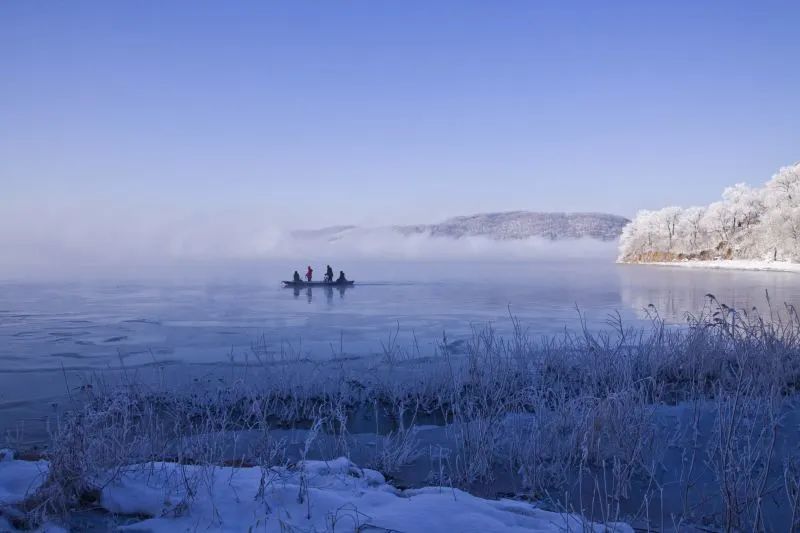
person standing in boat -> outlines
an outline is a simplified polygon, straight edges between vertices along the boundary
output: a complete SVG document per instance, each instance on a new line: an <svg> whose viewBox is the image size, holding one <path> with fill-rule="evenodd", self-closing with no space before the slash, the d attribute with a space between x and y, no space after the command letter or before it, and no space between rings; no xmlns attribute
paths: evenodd
<svg viewBox="0 0 800 533"><path fill-rule="evenodd" d="M313 271L313 270L311 266L308 266L307 269L306 277L308 282L310 283L312 281Z"/></svg>
<svg viewBox="0 0 800 533"><path fill-rule="evenodd" d="M339 276L336 282L338 283L342 283L342 284L347 282L347 280L343 271L340 271Z"/></svg>
<svg viewBox="0 0 800 533"><path fill-rule="evenodd" d="M327 267L325 277L325 281L327 282L331 282L333 281L333 277L334 275L332 267L328 264Z"/></svg>
<svg viewBox="0 0 800 533"><path fill-rule="evenodd" d="M293 278L293 282L295 283L299 283L302 281L298 271L294 271Z"/></svg>

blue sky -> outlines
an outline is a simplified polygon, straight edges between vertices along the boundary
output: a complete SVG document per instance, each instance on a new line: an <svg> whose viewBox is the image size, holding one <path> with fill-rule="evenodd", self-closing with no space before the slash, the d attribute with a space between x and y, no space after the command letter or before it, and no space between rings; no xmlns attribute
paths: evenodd
<svg viewBox="0 0 800 533"><path fill-rule="evenodd" d="M724 186L741 181L763 183L778 167L800 160L800 2L381 2L5 2L0 3L0 205L15 217L47 214L56 226L65 217L107 221L135 212L139 220L246 213L274 224L309 227L337 223L426 222L457 214L502 210L604 211L630 216L639 208L706 203L717 198Z"/></svg>

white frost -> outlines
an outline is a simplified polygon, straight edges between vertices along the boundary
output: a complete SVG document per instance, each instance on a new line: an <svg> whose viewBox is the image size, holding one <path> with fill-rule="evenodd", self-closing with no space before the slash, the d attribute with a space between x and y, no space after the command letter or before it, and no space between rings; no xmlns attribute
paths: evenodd
<svg viewBox="0 0 800 533"><path fill-rule="evenodd" d="M720 200L707 206L684 208L672 206L655 211L643 210L622 230L619 261L647 261L648 255L653 259L673 259L681 256L702 259L786 260L800 262L800 163L780 169L763 187L753 188L741 183L725 189Z"/></svg>
<svg viewBox="0 0 800 533"><path fill-rule="evenodd" d="M709 269L731 270L770 271L800 273L800 263L781 261L735 260L716 260L710 261L694 260L690 260L671 262L646 262L641 264L660 266Z"/></svg>

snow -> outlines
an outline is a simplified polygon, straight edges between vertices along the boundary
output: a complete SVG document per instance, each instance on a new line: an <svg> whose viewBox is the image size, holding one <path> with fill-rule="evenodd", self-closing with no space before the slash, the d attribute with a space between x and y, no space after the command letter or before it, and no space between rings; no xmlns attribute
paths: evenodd
<svg viewBox="0 0 800 533"><path fill-rule="evenodd" d="M37 489L44 480L47 469L47 461L23 461L13 459L13 453L9 450L0 450L0 507L21 502L28 495Z"/></svg>
<svg viewBox="0 0 800 533"><path fill-rule="evenodd" d="M276 469L268 470L268 477L274 478L263 499L257 496L262 473L260 468L218 468L211 477L200 467L158 463L155 477L148 467L141 471L125 475L121 481L103 490L102 505L110 511L121 513L145 513L155 517L122 529L153 532L195 529L198 525L224 531L245 531L251 528L268 531L300 530L305 531L331 531L337 525L345 531L368 527L379 531L394 530L407 532L446 531L478 532L495 531L538 531L545 532L582 529L580 518L545 511L527 503L506 500L494 501L479 498L459 490L437 487L401 491L387 484L380 473L358 467L345 458L330 461L307 461L296 470ZM203 487L198 489L185 514L176 516L174 510L185 498L186 490L179 486L163 495L153 488L184 477L201 480ZM631 531L627 526L620 526L619 531Z"/></svg>
<svg viewBox="0 0 800 533"><path fill-rule="evenodd" d="M15 460L13 451L5 449L0 449L0 532L6 532L15 531L7 517L10 513L3 513L4 508L21 502L38 489L44 480L47 472L48 463L42 460L34 461ZM67 533L65 530L53 524L45 524L36 532L45 533Z"/></svg>
<svg viewBox="0 0 800 533"><path fill-rule="evenodd" d="M689 260L670 262L643 262L638 264L675 267L709 269L732 270L771 271L800 273L800 263L780 261L743 260L733 259L731 260Z"/></svg>
<svg viewBox="0 0 800 533"><path fill-rule="evenodd" d="M420 532L493 532L617 531L626 533L634 531L626 524L612 524L608 527L590 524L577 516L546 511L530 503L510 500L486 500L449 487L428 487L419 489L401 490L389 485L379 472L360 468L344 457L328 461L306 461L292 469L251 467L245 468L186 465L156 462L132 466L102 489L100 504L106 510L113 513L151 517L119 527L122 531L159 532L195 530L218 531L350 531L354 530ZM0 485L14 501L18 501L39 482L46 464L7 459L3 463ZM11 527L0 518L0 530ZM259 495L263 480L265 488Z"/></svg>
<svg viewBox="0 0 800 533"><path fill-rule="evenodd" d="M623 227L630 222L627 218L614 215L599 213L571 213L514 211L516 212L488 213L455 217L437 224L410 226L396 226L395 230L405 235L420 233L425 233L435 237L445 237L458 239L470 236L484 236L496 240L514 240L538 237L553 240L571 240L588 238L606 241L614 241L619 237Z"/></svg>

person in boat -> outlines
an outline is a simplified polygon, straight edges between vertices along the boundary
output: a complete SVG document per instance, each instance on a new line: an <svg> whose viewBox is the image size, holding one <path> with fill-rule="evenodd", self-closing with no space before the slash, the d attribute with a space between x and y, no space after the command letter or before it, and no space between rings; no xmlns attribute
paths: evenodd
<svg viewBox="0 0 800 533"><path fill-rule="evenodd" d="M293 278L293 282L295 283L299 283L302 281L298 271L294 271Z"/></svg>
<svg viewBox="0 0 800 533"><path fill-rule="evenodd" d="M340 283L343 284L347 282L349 280L347 280L343 271L340 271L338 279L337 278L336 283Z"/></svg>
<svg viewBox="0 0 800 533"><path fill-rule="evenodd" d="M310 283L312 281L313 271L312 267L308 265L307 269L306 276L305 274L307 281Z"/></svg>
<svg viewBox="0 0 800 533"><path fill-rule="evenodd" d="M333 277L334 275L332 267L328 264L327 267L324 281L329 283L333 281Z"/></svg>

